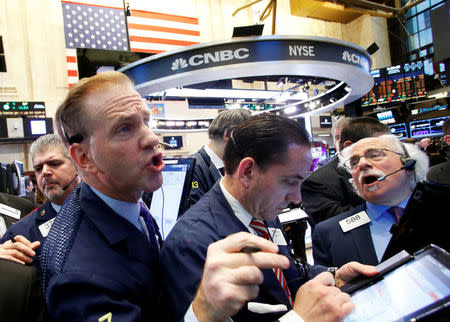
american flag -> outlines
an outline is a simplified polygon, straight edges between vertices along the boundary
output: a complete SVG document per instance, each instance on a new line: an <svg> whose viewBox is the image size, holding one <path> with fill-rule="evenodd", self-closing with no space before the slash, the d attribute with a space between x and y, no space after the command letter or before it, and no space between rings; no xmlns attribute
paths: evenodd
<svg viewBox="0 0 450 322"><path fill-rule="evenodd" d="M155 53L159 53L170 50L199 43L200 39L199 23L197 18L170 14L131 9L131 16L127 16L130 43L131 51L138 52Z"/></svg>
<svg viewBox="0 0 450 322"><path fill-rule="evenodd" d="M67 70L68 82L69 88L75 84L79 80L78 71L77 58L76 49L66 48L66 58Z"/></svg>
<svg viewBox="0 0 450 322"><path fill-rule="evenodd" d="M78 74L76 48L88 48L139 52L156 53L199 43L200 39L199 23L197 18L143 10L131 9L131 15L126 18L122 0L80 0L76 1L62 0L62 5L67 53L68 81L69 87L78 81ZM128 21L129 43L127 38L126 21Z"/></svg>
<svg viewBox="0 0 450 322"><path fill-rule="evenodd" d="M126 31L125 16L123 8L122 1L114 0L80 0L76 2L68 1L62 1L62 5L66 44L66 55L68 79L69 88L78 81L78 74L76 48L89 48L115 50L129 50ZM118 7L109 7L105 5L114 5Z"/></svg>

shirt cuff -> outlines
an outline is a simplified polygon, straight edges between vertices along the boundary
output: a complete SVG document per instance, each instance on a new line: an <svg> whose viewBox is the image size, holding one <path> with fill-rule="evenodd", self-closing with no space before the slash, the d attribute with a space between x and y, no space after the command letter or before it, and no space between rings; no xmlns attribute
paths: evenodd
<svg viewBox="0 0 450 322"><path fill-rule="evenodd" d="M191 303L186 313L185 312L184 321L187 322L198 322L198 320L193 311L192 304L193 303ZM229 317L223 322L233 322L233 320ZM303 320L299 319L301 320L291 320L294 321L303 322ZM286 321L288 321L287 319Z"/></svg>
<svg viewBox="0 0 450 322"><path fill-rule="evenodd" d="M292 310L285 314L281 317L279 319L280 322L304 322L304 320L294 311Z"/></svg>

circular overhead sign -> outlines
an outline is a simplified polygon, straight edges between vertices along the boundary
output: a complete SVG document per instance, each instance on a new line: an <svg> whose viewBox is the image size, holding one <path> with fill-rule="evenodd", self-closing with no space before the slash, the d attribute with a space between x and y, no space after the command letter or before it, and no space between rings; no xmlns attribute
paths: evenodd
<svg viewBox="0 0 450 322"><path fill-rule="evenodd" d="M135 89L143 96L147 96L152 93L178 87L224 79L230 79L274 75L290 75L329 78L345 83L346 90L345 95L335 100L332 104L317 106L316 110L322 112L330 109L338 104L342 105L347 104L365 95L373 87L373 78L370 73L372 61L370 55L361 47L344 41L320 37L269 36L238 38L228 41L214 42L195 45L151 56L126 66L119 70L135 81Z"/></svg>

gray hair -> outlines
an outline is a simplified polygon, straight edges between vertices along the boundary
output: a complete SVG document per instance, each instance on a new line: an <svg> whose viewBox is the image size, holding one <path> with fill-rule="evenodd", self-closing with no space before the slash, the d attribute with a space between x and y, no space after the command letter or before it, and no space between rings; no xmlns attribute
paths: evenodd
<svg viewBox="0 0 450 322"><path fill-rule="evenodd" d="M350 122L351 118L349 117L343 117L345 118L340 118L334 122L333 121L331 132L333 136L334 137L336 130L341 129L342 129Z"/></svg>
<svg viewBox="0 0 450 322"><path fill-rule="evenodd" d="M210 139L221 139L223 136L223 134L230 130L232 130L241 122L252 116L251 112L247 110L243 109L233 109L231 110L227 110L220 113L213 121L210 125L208 129L208 134Z"/></svg>
<svg viewBox="0 0 450 322"><path fill-rule="evenodd" d="M425 152L421 151L416 145L407 143L403 143L394 135L389 134L376 137L367 138L359 140L358 144L364 143L365 141L373 139L378 139L384 141L390 149L406 157L403 147L405 148L408 153L410 158L416 160L414 171L414 175L409 175L410 183L410 187L413 191L417 182L422 180L426 180L426 175L428 171L429 167L429 161L428 157ZM351 173L351 170L347 168L344 163L350 158L354 144L342 150L339 155L339 166L343 167Z"/></svg>
<svg viewBox="0 0 450 322"><path fill-rule="evenodd" d="M34 141L30 148L30 153L33 159L36 152L37 153L41 153L45 151L50 147L59 147L63 150L64 155L67 159L71 160L70 156L62 140L58 135L54 134L49 134L41 136L35 141Z"/></svg>

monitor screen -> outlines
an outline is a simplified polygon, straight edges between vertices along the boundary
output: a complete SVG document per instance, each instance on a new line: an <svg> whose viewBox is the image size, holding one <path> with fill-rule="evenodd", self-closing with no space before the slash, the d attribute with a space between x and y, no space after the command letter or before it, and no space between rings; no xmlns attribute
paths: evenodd
<svg viewBox="0 0 450 322"><path fill-rule="evenodd" d="M7 118L6 120L7 124L7 128L8 138L24 138L24 130L22 118Z"/></svg>
<svg viewBox="0 0 450 322"><path fill-rule="evenodd" d="M405 123L402 123L398 124L388 125L391 134L395 135L401 140L408 138L408 136L407 127Z"/></svg>
<svg viewBox="0 0 450 322"><path fill-rule="evenodd" d="M24 118L23 121L24 132L25 138L36 138L43 135L53 133L53 126L52 119L50 118Z"/></svg>
<svg viewBox="0 0 450 322"><path fill-rule="evenodd" d="M170 145L172 147L166 147L166 149L179 149L183 147L183 145L182 136L163 136L163 142L164 142Z"/></svg>
<svg viewBox="0 0 450 322"><path fill-rule="evenodd" d="M432 252L425 252L419 255L414 259L385 275L377 282L352 294L351 300L355 305L355 310L343 321L418 321L420 315L423 319L429 313L435 312L440 309L444 308L448 302L450 295L450 274L448 253L441 251L444 254ZM423 321L430 321L434 320L431 318ZM448 319L438 319L436 321L441 321Z"/></svg>
<svg viewBox="0 0 450 322"><path fill-rule="evenodd" d="M410 127L410 132L411 138L417 138L433 136L443 136L443 125L446 119L450 117L450 116L443 117L421 120L411 121L409 125Z"/></svg>
<svg viewBox="0 0 450 322"><path fill-rule="evenodd" d="M162 173L163 181L162 187L153 193L150 205L150 210L160 229L160 231L163 241L175 224L179 216L188 208L189 202L189 195L191 186L192 176L195 164L195 158L187 158L183 159L164 159L165 167Z"/></svg>
<svg viewBox="0 0 450 322"><path fill-rule="evenodd" d="M377 117L380 121L381 122L385 124L391 124L395 123L395 119L392 110L388 110L388 111L381 112L376 114Z"/></svg>

